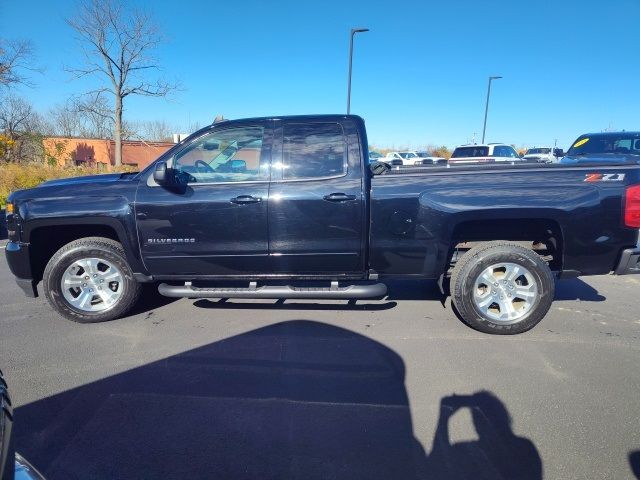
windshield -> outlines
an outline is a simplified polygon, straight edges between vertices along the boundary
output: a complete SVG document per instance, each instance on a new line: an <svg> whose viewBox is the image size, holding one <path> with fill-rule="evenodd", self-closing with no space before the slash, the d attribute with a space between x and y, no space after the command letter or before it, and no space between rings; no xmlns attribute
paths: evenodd
<svg viewBox="0 0 640 480"><path fill-rule="evenodd" d="M533 148L527 150L526 155L535 154L548 154L552 151L551 150L550 148Z"/></svg>
<svg viewBox="0 0 640 480"><path fill-rule="evenodd" d="M417 152L417 155L420 157L429 157L431 156L429 152L424 152L425 151L421 152Z"/></svg>
<svg viewBox="0 0 640 480"><path fill-rule="evenodd" d="M418 156L415 153L411 152L400 152L399 155L404 159L408 159L413 158Z"/></svg>
<svg viewBox="0 0 640 480"><path fill-rule="evenodd" d="M459 147L455 149L452 155L452 158L479 157L484 157L488 156L489 147L483 146L470 146L466 147Z"/></svg>
<svg viewBox="0 0 640 480"><path fill-rule="evenodd" d="M587 135L579 137L567 153L568 156L598 154L640 155L640 133L621 133L619 134L603 134Z"/></svg>
<svg viewBox="0 0 640 480"><path fill-rule="evenodd" d="M372 158L382 158L383 156L379 153L374 151L370 151L369 153L369 157Z"/></svg>

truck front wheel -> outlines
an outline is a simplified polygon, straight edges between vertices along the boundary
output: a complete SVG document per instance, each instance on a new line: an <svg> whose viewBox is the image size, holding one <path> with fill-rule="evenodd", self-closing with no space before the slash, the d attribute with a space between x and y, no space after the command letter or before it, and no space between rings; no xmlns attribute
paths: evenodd
<svg viewBox="0 0 640 480"><path fill-rule="evenodd" d="M541 257L529 249L507 242L497 241L483 244L473 248L459 259L453 270L451 280L451 293L453 303L463 321L473 328L486 333L499 334L516 334L529 330L542 320L550 308L554 295L554 279L551 271Z"/></svg>
<svg viewBox="0 0 640 480"><path fill-rule="evenodd" d="M110 320L123 316L136 302L140 296L141 286L134 278L127 261L121 244L111 239L99 237L89 237L73 241L60 248L48 262L43 275L43 288L48 301L58 313L70 320L82 323L92 323Z"/></svg>

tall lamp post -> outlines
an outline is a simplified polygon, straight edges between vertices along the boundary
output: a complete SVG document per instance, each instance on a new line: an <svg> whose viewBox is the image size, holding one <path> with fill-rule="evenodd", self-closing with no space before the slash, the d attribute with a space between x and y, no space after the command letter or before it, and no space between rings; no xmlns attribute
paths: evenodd
<svg viewBox="0 0 640 480"><path fill-rule="evenodd" d="M347 108L347 114L351 113L350 112L350 108L351 86L352 69L353 49L353 43L354 35L357 33L366 32L370 30L367 28L352 28L350 34L349 62L348 83Z"/></svg>
<svg viewBox="0 0 640 480"><path fill-rule="evenodd" d="M487 121L489 102L490 99L491 85L492 80L496 79L500 79L504 77L498 76L490 76L488 82L488 88L486 102L483 131L482 138L482 144L484 144L485 140L486 127Z"/></svg>

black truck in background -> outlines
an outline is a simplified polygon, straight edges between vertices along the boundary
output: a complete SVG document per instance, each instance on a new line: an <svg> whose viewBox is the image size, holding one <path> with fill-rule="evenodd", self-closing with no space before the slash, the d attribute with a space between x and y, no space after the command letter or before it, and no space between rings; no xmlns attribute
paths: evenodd
<svg viewBox="0 0 640 480"><path fill-rule="evenodd" d="M584 275L640 273L640 157L608 158L601 162L545 165L528 164L392 169L381 163L369 164L367 139L363 119L347 114L225 120L196 132L139 173L102 175L46 182L35 188L12 193L7 210L9 240L5 254L18 283L28 295L36 296L39 281L50 304L62 315L77 322L99 322L123 316L136 302L143 282L157 282L160 294L172 297L207 298L306 298L349 299L383 297L386 292L385 279L396 277L439 280L444 291L449 290L460 317L472 327L487 333L510 334L529 330L545 316L554 298L554 279Z"/></svg>

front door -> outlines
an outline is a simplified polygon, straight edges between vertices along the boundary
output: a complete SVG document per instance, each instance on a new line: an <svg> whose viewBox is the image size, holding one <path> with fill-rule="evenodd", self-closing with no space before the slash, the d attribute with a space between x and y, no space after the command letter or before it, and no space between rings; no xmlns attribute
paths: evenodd
<svg viewBox="0 0 640 480"><path fill-rule="evenodd" d="M272 136L271 122L245 124L218 125L187 144L169 160L179 186L167 188L156 184L151 176L141 183L137 193L135 209L140 247L145 265L151 274L157 276L170 276L174 275L195 276L247 275L264 272L269 267L267 210Z"/></svg>
<svg viewBox="0 0 640 480"><path fill-rule="evenodd" d="M269 245L273 271L277 274L318 275L335 277L361 275L365 269L364 244L366 228L361 165L358 139L356 132L349 132L350 122L343 123L324 121L302 122L289 120L277 124L272 177L269 200Z"/></svg>

